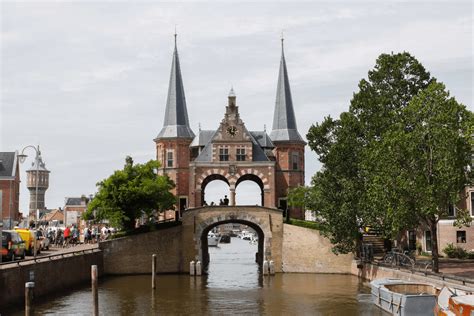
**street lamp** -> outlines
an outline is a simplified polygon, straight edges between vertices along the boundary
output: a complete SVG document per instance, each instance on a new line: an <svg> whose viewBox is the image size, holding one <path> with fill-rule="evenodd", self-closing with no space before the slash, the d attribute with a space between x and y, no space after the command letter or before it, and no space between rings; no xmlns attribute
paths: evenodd
<svg viewBox="0 0 474 316"><path fill-rule="evenodd" d="M36 154L35 159L36 168L35 187L35 204L36 214L34 214L34 226L36 230L37 218L37 214L39 213L38 204L38 189L39 173L40 157L41 153L39 148L39 144L37 147L31 145L27 145L29 146L24 147L21 152L18 156L20 163L24 163L27 157L28 156L24 153L26 149L30 148L34 149ZM37 245L37 235L35 230L34 237L34 257L36 263Z"/></svg>

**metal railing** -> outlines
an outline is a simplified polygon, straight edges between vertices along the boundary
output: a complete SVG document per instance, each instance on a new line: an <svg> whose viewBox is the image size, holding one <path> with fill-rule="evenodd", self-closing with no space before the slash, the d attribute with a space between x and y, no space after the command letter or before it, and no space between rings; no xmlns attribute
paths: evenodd
<svg viewBox="0 0 474 316"><path fill-rule="evenodd" d="M474 284L474 278L462 277L450 274L438 273L433 272L426 269L432 264L431 261L424 267L417 266L415 265L411 268L404 266L393 266L393 265L378 261L371 262L372 265L408 272L417 275L434 277L442 281L455 281L460 283L465 286L471 285L472 287Z"/></svg>
<svg viewBox="0 0 474 316"><path fill-rule="evenodd" d="M4 262L0 263L0 267L3 268L6 266L10 265L13 267L28 265L28 264L56 260L65 258L72 257L79 255L91 254L97 252L101 252L100 248L93 248L89 249L71 251L55 254L44 256L37 256L36 258L26 259Z"/></svg>

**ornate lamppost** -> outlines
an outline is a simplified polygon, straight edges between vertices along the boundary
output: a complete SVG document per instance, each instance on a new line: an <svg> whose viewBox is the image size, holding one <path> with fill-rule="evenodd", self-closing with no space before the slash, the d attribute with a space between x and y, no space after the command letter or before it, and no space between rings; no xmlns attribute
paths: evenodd
<svg viewBox="0 0 474 316"><path fill-rule="evenodd" d="M39 212L38 203L38 193L39 173L40 163L42 163L41 158L41 153L39 148L39 144L37 147L30 145L28 145L22 149L21 154L17 156L19 157L20 163L24 163L28 155L24 154L25 150L29 148L34 150L36 155L35 156L35 160L34 164L36 168L35 173L36 171L35 178L35 191L34 224L35 229L37 228L37 217ZM37 249L37 234L35 230L34 236L34 259L36 259ZM30 202L30 216L31 214L31 200Z"/></svg>

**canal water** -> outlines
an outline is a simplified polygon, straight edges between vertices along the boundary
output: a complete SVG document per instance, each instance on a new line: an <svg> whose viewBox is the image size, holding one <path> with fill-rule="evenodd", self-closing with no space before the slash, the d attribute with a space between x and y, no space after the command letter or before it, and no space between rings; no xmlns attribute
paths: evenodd
<svg viewBox="0 0 474 316"><path fill-rule="evenodd" d="M262 277L255 262L256 245L252 245L247 241L232 237L231 244L223 244L209 249L211 262L207 276L193 277L186 275L158 275L157 280L157 288L153 291L151 287L151 277L143 275L137 276L107 277L101 280L99 292L99 307L101 315L277 315L384 315L370 302L370 289L356 277L348 275L310 274L279 274L269 277ZM69 292L61 296L50 297L36 305L36 313L43 315L92 315L90 287L85 286ZM1 315L24 315L23 310L15 310Z"/></svg>

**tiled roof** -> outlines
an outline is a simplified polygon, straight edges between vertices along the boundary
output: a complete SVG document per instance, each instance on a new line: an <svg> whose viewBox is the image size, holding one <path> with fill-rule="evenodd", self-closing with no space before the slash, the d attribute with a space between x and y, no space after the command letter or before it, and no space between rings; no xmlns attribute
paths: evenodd
<svg viewBox="0 0 474 316"><path fill-rule="evenodd" d="M15 176L16 166L17 156L16 152L0 152L0 178L3 177L11 177Z"/></svg>

